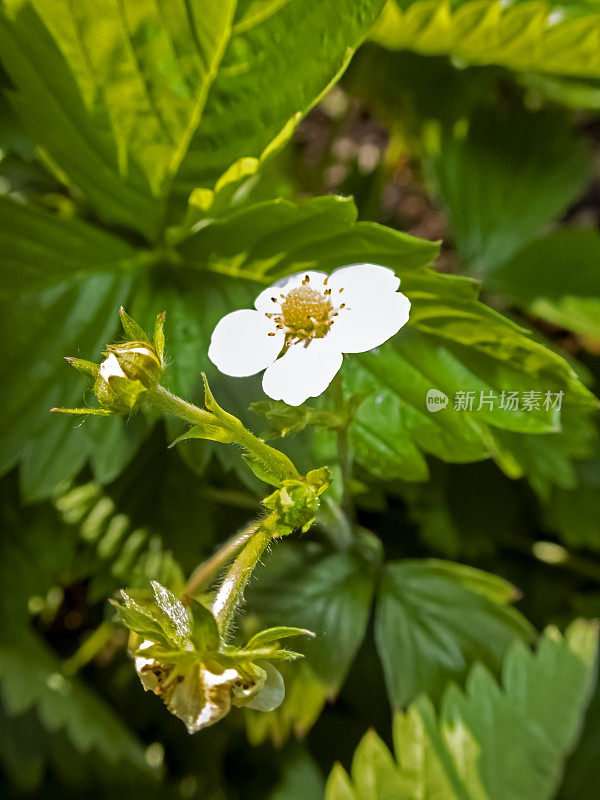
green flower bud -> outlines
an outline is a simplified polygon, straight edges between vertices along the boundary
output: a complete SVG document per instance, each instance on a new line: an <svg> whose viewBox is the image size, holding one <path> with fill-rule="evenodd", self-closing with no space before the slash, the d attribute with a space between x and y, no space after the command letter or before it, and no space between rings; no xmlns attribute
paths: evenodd
<svg viewBox="0 0 600 800"><path fill-rule="evenodd" d="M308 473L306 477L298 480L285 480L281 487L263 500L263 505L277 515L277 536L289 535L295 530L307 531L314 521L320 504L319 497L328 487L331 480L327 466Z"/></svg>
<svg viewBox="0 0 600 800"><path fill-rule="evenodd" d="M111 355L114 355L120 367L124 377L130 380L137 380L147 389L155 388L158 384L164 371L164 366L153 345L142 341L129 341L118 345L109 345L106 349L107 360Z"/></svg>
<svg viewBox="0 0 600 800"><path fill-rule="evenodd" d="M133 410L147 391L153 389L158 385L164 370L164 336L163 329L165 317L164 312L157 316L153 339L152 343L139 325L120 308L121 321L126 334L131 340L115 345L106 346L104 361L99 364L67 356L67 360L76 370L94 378L94 392L102 408L51 409L62 413L107 415L116 414L127 414Z"/></svg>
<svg viewBox="0 0 600 800"><path fill-rule="evenodd" d="M94 392L102 408L114 414L125 414L130 412L146 389L140 381L130 379L122 369L116 356L111 352L99 366L94 388Z"/></svg>

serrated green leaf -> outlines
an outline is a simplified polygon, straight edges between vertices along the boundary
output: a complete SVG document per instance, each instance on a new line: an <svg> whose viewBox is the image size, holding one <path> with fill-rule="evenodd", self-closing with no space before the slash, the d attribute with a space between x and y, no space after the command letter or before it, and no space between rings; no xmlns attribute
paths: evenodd
<svg viewBox="0 0 600 800"><path fill-rule="evenodd" d="M460 565L437 561L406 561L386 566L377 606L376 625L376 638L378 650L383 663L390 700L396 709L404 708L422 692L437 699L451 679L462 680L474 662L478 661L497 671L508 648L516 640L531 641L534 630L525 619L507 604L515 595L515 589L500 578Z"/></svg>
<svg viewBox="0 0 600 800"><path fill-rule="evenodd" d="M332 196L311 199L299 204L280 199L255 204L214 221L181 245L180 250L189 265L230 275L249 278L264 283L272 282L284 275L308 269L321 269L327 271L333 268L359 262L379 263L408 270L432 263L439 249L437 244L416 238L371 222L357 222L357 211L352 199Z"/></svg>
<svg viewBox="0 0 600 800"><path fill-rule="evenodd" d="M374 731L369 731L362 739L355 753L352 764L352 778L359 798L368 798L368 800L378 800L382 798L400 798L404 795L402 783L397 771L394 760L387 747Z"/></svg>
<svg viewBox="0 0 600 800"><path fill-rule="evenodd" d="M545 392L564 392L562 417L564 428L571 408L579 426L586 420L581 408L594 409L597 401L577 379L567 362L549 349L528 338L523 330L478 301L476 287L467 279L401 270L402 288L412 302L409 325L376 353L365 353L352 358L344 365L344 379L347 392L367 395L357 411L350 433L358 460L380 477L393 475L408 480L422 480L428 473L421 451L449 461L479 460L491 454L512 477L523 474L521 466L504 462L501 441L514 442L516 447L526 447L529 439L552 452L554 439L547 437L523 437L523 433L551 433L560 430L556 411L550 404L544 409ZM523 392L539 391L539 409L527 411L520 407L512 411L499 407L503 391ZM429 389L437 389L449 397L446 407L432 413L425 404ZM472 410L455 409L457 392L473 392ZM483 397L495 399L492 405L481 401ZM578 438L590 440L589 429Z"/></svg>
<svg viewBox="0 0 600 800"><path fill-rule="evenodd" d="M326 785L325 800L357 800L357 796L353 788L350 780L346 772L340 764L336 763L331 772Z"/></svg>
<svg viewBox="0 0 600 800"><path fill-rule="evenodd" d="M254 14L246 3L175 0L169 5L112 0L101 16L92 0L84 0L76 5L37 0L33 4L23 1L6 5L0 30L0 41L8 70L17 88L13 101L36 142L42 143L63 177L81 188L106 218L122 222L154 239L162 222L160 198L174 190L175 199L170 212L171 222L179 222L190 192L198 186L212 186L222 173L240 157L257 157L308 110L342 69L381 9L384 0L347 0L341 5L330 0L319 4L283 2ZM61 142L58 131L69 131L68 144ZM102 23L102 37L98 37L98 24Z"/></svg>
<svg viewBox="0 0 600 800"><path fill-rule="evenodd" d="M191 137L201 118L208 94L229 39L235 6L233 0L200 3L194 0L188 5L183 0L170 3L168 10L161 4L111 1L102 11L103 26L102 46L99 46L97 29L100 19L95 3L84 0L75 6L66 4L58 8L51 2L37 0L36 8L59 45L77 80L82 94L88 104L97 93L102 94L111 120L122 160L131 154L144 171L155 195L167 177L176 170L187 149Z"/></svg>
<svg viewBox="0 0 600 800"><path fill-rule="evenodd" d="M457 9L447 0L420 0L410 3L403 12L399 4L391 0L371 34L376 41L392 49L411 49L427 55L448 54L469 64L496 64L515 70L587 77L600 77L600 55L597 44L600 33L600 17L595 6L580 6L578 15L556 13L561 6L535 0L507 5L487 0L473 0L461 3Z"/></svg>
<svg viewBox="0 0 600 800"><path fill-rule="evenodd" d="M535 655L520 643L514 644L505 656L501 688L483 666L477 664L470 673L464 694L453 684L444 693L439 718L428 698L422 697L412 704L406 714L397 714L394 720L394 740L395 760L374 733L368 733L357 749L352 767L352 783L339 765L331 774L326 791L326 800L348 800L357 797L375 800L438 798L445 800L506 800L549 800L557 790L563 764L575 741L595 678L598 637L597 625L580 620L570 626L564 637L553 628L547 629Z"/></svg>

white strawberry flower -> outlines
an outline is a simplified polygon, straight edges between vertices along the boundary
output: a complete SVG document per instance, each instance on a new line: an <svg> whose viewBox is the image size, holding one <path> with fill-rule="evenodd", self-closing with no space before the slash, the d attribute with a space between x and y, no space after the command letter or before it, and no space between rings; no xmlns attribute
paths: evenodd
<svg viewBox="0 0 600 800"><path fill-rule="evenodd" d="M229 313L220 320L213 331L208 356L223 374L235 377L246 377L266 369L263 379L263 389L269 397L296 406L324 392L342 365L343 353L357 353L370 350L384 343L404 326L409 319L410 300L397 290L401 282L391 269L371 264L357 264L338 269L330 275L315 271L302 272L280 280L259 294L255 302L255 310L245 309Z"/></svg>

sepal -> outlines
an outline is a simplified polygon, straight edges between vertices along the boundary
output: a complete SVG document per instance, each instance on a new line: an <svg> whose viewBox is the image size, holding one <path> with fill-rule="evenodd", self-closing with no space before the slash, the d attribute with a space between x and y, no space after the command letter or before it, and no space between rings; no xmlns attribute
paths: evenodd
<svg viewBox="0 0 600 800"><path fill-rule="evenodd" d="M277 516L276 536L290 535L295 530L307 531L314 521L320 504L319 497L328 487L331 482L330 472L326 466L308 473L304 478L296 480L284 480L282 486L262 501L264 506Z"/></svg>

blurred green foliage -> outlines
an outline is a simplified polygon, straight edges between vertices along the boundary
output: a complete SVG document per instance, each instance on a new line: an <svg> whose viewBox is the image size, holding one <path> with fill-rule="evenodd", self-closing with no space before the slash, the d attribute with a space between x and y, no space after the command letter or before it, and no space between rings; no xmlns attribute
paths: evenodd
<svg viewBox="0 0 600 800"><path fill-rule="evenodd" d="M106 4L5 0L0 1L0 322L2 336L0 422L0 793L3 797L243 800L401 800L421 797L538 800L594 800L600 779L596 625L579 619L600 617L600 494L597 393L600 375L599 290L600 5L594 0L561 3L415 0L365 0L121 0ZM166 309L167 386L187 399L201 401L203 369L220 404L258 432L264 427L302 472L329 463L336 480L310 533L277 544L252 579L238 633L241 641L266 625L301 626L318 635L297 645L305 659L282 667L287 698L273 713L235 711L215 727L190 737L155 697L143 694L107 601L120 586L145 587L150 579L175 587L236 530L257 515L266 488L231 448L197 439L166 449L185 427L154 412L83 421L47 413L51 407L84 405L90 396L61 356L93 359L117 336L117 309L122 305L145 326ZM377 352L351 357L343 366L344 389L355 401L347 433L354 471L349 480L335 446L341 418L325 396L287 416L265 403L257 378L228 379L206 359L211 332L224 313L249 306L260 289L286 274L365 261L394 268L412 304L410 324ZM561 408L477 408L480 396L531 391L563 393ZM432 387L449 396L448 407L431 414L424 399ZM472 390L477 401L471 410L455 411L453 397ZM357 518L344 515L349 497Z"/></svg>

